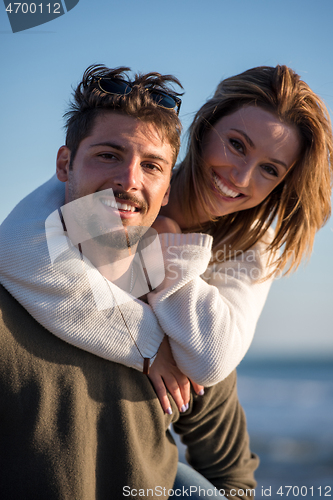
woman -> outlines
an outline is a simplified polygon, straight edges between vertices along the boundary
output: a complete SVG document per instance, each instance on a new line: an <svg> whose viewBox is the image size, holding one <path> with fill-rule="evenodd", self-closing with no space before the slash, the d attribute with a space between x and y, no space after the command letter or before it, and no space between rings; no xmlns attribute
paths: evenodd
<svg viewBox="0 0 333 500"><path fill-rule="evenodd" d="M191 127L187 155L173 176L170 203L161 211L165 219L156 221L155 228L162 234L161 242L166 268L166 278L158 288L147 295L149 306L141 304L143 317L155 322L155 314L168 339L164 340L152 366L150 375L165 411L170 413L171 407L165 390L164 381L180 409L185 411L189 396L189 376L194 382L198 393L202 388L196 384L211 385L225 378L238 364L248 349L273 276L277 272L296 270L303 256L310 255L315 233L329 217L332 173L329 158L332 153L332 132L326 109L321 101L293 71L284 66L256 68L221 82L214 96L198 112ZM142 370L140 335L132 338L138 351L135 358L117 351L118 346L129 328L132 335L137 325L131 323L131 314L125 314L128 323L113 325L113 343L110 348L110 320L104 313L89 315L86 308L80 316L81 333L78 337L74 321L80 290L71 304L69 296L60 297L71 314L60 316L47 305L45 289L49 272L54 280L54 269L45 268L43 284L38 279L33 283L38 300L32 301L28 292L31 283L25 284L15 266L15 252L24 250L33 265L35 248L24 246L24 234L17 238L17 246L5 255L7 267L2 270L3 283L37 320L52 332L74 345L103 357ZM60 187L52 181L44 191L45 203ZM6 224L10 231L15 214L7 219ZM213 241L213 257L210 261L210 247ZM132 300L133 307L139 306L139 301ZM276 220L275 232L270 228ZM84 278L77 277L76 285ZM172 359L169 343L176 363ZM49 307L48 315L42 314Z"/></svg>
<svg viewBox="0 0 333 500"><path fill-rule="evenodd" d="M274 261L267 274L259 273L258 277L266 279L274 273L289 273L297 268L303 258L310 256L316 231L328 220L331 211L332 149L332 132L327 110L321 100L291 69L285 66L253 68L239 75L222 80L212 98L197 112L189 132L187 155L172 177L172 186L168 205L162 208L161 213L177 221L183 232L199 231L213 235L213 259L206 273L210 285L218 286L222 296L225 292L218 271L222 263L226 275L233 275L234 266L238 259L245 261L243 271L251 282L250 274L255 270L248 263L249 250L268 237L268 230L276 220L275 232L268 246L270 260ZM178 300L177 293L169 298L167 292L153 292L149 301L163 328L166 324L159 315L161 309L169 306L166 300ZM251 321L251 311L244 301L238 319L242 317L245 308L244 321ZM246 286L246 277L239 274L235 286ZM187 288L187 293L192 293L198 297L193 281ZM207 298L214 291L208 287L202 295ZM239 351L235 344L228 354ZM237 343L237 335L227 340ZM214 333L214 327L211 322L207 327ZM157 366L156 361L152 367L153 377ZM181 307L175 325L180 321ZM207 322L213 315L206 315ZM228 261L230 270L225 270ZM170 330L170 317L167 324ZM217 299L216 308L220 307Z"/></svg>

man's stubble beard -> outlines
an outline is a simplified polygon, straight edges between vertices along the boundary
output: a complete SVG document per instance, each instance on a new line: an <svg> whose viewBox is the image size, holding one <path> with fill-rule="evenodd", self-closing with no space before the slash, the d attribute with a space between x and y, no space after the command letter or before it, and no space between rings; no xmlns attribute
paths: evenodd
<svg viewBox="0 0 333 500"><path fill-rule="evenodd" d="M73 216L77 224L90 235L92 240L99 246L103 248L111 248L117 250L123 250L137 244L141 238L146 232L149 226L127 226L122 223L122 227L115 229L115 228L110 231L110 227L106 227L96 213L92 213L87 206L88 210L84 213L73 210ZM74 201L82 197L78 191L74 182L73 179L69 178L68 183L68 192L69 202ZM97 236L96 235L96 228L98 233L103 233ZM126 202L126 197L122 196L122 197ZM100 201L96 199L96 204Z"/></svg>
<svg viewBox="0 0 333 500"><path fill-rule="evenodd" d="M144 235L148 228L141 226L126 226L116 230L110 231L93 238L94 242L101 247L106 248L111 248L117 250L123 250L131 247L137 244L143 235ZM95 216L93 215L88 222L87 229L88 233L91 234L91 231L96 228L95 224L99 223L94 220Z"/></svg>

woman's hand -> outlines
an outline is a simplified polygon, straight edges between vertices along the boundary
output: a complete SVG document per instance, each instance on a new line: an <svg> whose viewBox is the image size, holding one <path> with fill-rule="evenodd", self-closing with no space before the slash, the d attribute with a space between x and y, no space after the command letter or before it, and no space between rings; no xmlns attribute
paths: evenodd
<svg viewBox="0 0 333 500"><path fill-rule="evenodd" d="M173 357L167 336L165 336L160 346L155 360L150 368L149 377L154 387L162 406L163 410L168 414L172 413L170 402L167 393L167 388L175 401L180 411L183 412L187 410L190 398L190 380L179 370ZM177 222L165 216L159 215L151 227L155 229L159 234L164 233L181 233L181 229ZM204 391L204 387L191 381L194 391L199 395L203 395Z"/></svg>
<svg viewBox="0 0 333 500"><path fill-rule="evenodd" d="M185 412L188 408L190 397L190 381L178 368L173 357L167 336L165 336L160 346L155 360L150 368L149 377L153 384L164 411L169 414L172 413L170 401L167 395L167 388L172 396L181 412ZM202 395L203 393L203 386L199 386L198 384L192 384L196 393Z"/></svg>
<svg viewBox="0 0 333 500"><path fill-rule="evenodd" d="M177 222L172 219L169 218L161 215L158 215L158 216L154 222L151 227L156 230L158 234L165 233L181 233L181 231L180 227Z"/></svg>

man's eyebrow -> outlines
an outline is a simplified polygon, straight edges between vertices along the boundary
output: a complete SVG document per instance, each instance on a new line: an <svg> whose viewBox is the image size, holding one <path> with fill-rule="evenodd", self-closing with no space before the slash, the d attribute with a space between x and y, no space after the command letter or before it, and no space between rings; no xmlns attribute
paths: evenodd
<svg viewBox="0 0 333 500"><path fill-rule="evenodd" d="M255 146L253 142L250 138L244 131L234 128L230 129L233 130L241 134L252 148L256 147ZM271 163L276 163L280 165L286 169L287 171L288 167L283 161L273 158L269 158L269 161L273 162Z"/></svg>
<svg viewBox="0 0 333 500"><path fill-rule="evenodd" d="M127 148L119 144L107 141L105 142L104 142L93 144L89 146L89 149L96 147L104 146L112 148L122 152L126 152ZM167 164L171 163L168 160L161 156L157 155L153 153L148 153L143 155L149 159L161 161Z"/></svg>
<svg viewBox="0 0 333 500"><path fill-rule="evenodd" d="M108 142L103 142L90 145L89 148L90 149L94 147L103 146L109 147L123 152L127 149L123 146L115 143L110 142L106 141Z"/></svg>
<svg viewBox="0 0 333 500"><path fill-rule="evenodd" d="M149 159L156 160L164 162L165 164L169 164L170 162L165 158L164 157L153 154L148 154L144 156Z"/></svg>

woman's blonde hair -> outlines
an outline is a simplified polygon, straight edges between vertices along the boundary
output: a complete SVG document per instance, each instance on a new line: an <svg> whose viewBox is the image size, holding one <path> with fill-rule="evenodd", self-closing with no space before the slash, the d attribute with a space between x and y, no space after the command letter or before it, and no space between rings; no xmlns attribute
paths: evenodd
<svg viewBox="0 0 333 500"><path fill-rule="evenodd" d="M333 145L331 124L326 107L321 100L295 72L286 66L253 68L239 75L223 80L218 86L214 96L203 105L196 115L189 131L187 155L174 174L173 187L177 192L182 204L183 214L194 221L192 229L210 233L214 238L214 253L228 246L228 252L224 258L228 259L235 252L246 251L262 238L270 225L276 220L275 236L268 249L273 253L282 248L279 258L275 260L274 271L283 271L287 274L298 267L303 256L309 257L311 253L315 234L327 221L331 212L332 162ZM249 105L259 106L273 113L283 122L297 127L301 140L301 153L298 160L281 183L256 207L217 218L212 217L209 208L213 202L210 176L207 168L203 168L202 147L204 136L221 118L234 112L240 108ZM208 223L199 225L198 207L207 214Z"/></svg>

